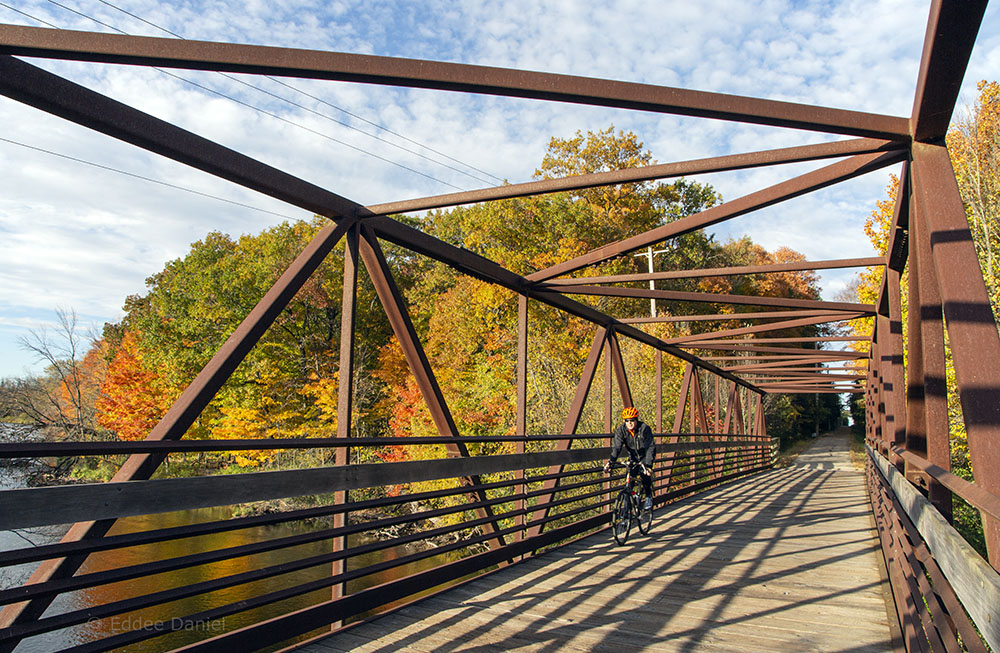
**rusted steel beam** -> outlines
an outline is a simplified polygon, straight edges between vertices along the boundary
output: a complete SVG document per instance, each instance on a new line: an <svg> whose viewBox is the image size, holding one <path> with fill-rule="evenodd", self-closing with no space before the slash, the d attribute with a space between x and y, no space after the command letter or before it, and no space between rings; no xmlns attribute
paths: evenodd
<svg viewBox="0 0 1000 653"><path fill-rule="evenodd" d="M695 368L689 362L685 367L677 400L675 414L670 436L663 438L666 445L677 444L686 409L690 387ZM673 472L673 461L675 457L675 451L669 450L663 454L662 460L665 471L665 476L660 487L661 493L669 490Z"/></svg>
<svg viewBox="0 0 1000 653"><path fill-rule="evenodd" d="M832 356L827 356L811 354L817 350L804 350L803 356L795 357L778 357L782 360L761 362L738 366L731 367L745 371L762 369L786 367L798 365L814 365L818 363L822 363L834 361L855 360L854 358L848 358ZM730 367L724 367L728 370L732 368ZM788 360L796 361L794 363Z"/></svg>
<svg viewBox="0 0 1000 653"><path fill-rule="evenodd" d="M439 434L454 437L453 441L445 445L449 456L466 458L470 455L466 445L459 436L458 429L408 314L404 299L393 279L386 260L376 238L367 228L363 228L360 243L360 254L387 316L433 421ZM498 535L489 541L491 548L501 548L505 543L502 536ZM477 475L463 479L466 485L477 486L481 484ZM484 491L473 489L469 492L481 501L488 500ZM497 533L502 529L495 520L486 525L490 532ZM477 511L480 517L492 517L492 509L482 508Z"/></svg>
<svg viewBox="0 0 1000 653"><path fill-rule="evenodd" d="M339 224L331 223L321 230L253 309L171 407L146 438L151 441L180 439L268 328L341 238L354 221L348 220ZM131 455L111 479L112 483L149 479L166 456L165 453ZM82 555L46 561L41 564L26 582L30 584L72 576L87 558ZM49 605L51 598L41 598L28 602L6 606L0 613L0 628L37 619ZM114 520L76 522L62 539L64 543L103 537L113 525Z"/></svg>
<svg viewBox="0 0 1000 653"><path fill-rule="evenodd" d="M239 153L10 56L0 55L0 94L86 127L280 200L310 212L331 218L354 217L363 206Z"/></svg>
<svg viewBox="0 0 1000 653"><path fill-rule="evenodd" d="M662 433L663 401L663 352L658 350L656 353L656 368L655 372L656 376L656 404L655 431L658 435Z"/></svg>
<svg viewBox="0 0 1000 653"><path fill-rule="evenodd" d="M743 362L749 365L772 362L784 362L784 364L793 365L800 364L795 361L801 361L806 354L799 355L762 355L730 356L707 356L702 359L713 362L728 361L732 361ZM818 350L814 358L824 362L836 362L852 360L856 360L856 357L840 357L835 355L823 355L823 350ZM804 352L816 352L817 350L804 350ZM862 369L864 368L852 367L849 369Z"/></svg>
<svg viewBox="0 0 1000 653"><path fill-rule="evenodd" d="M901 308L900 275L896 270L888 269L886 286L889 299L890 316L887 320L886 329L888 333L886 337L888 353L881 356L883 365L887 366L887 378L886 388L888 395L887 400L892 417L891 431L885 434L886 447L905 444L907 428L906 389L902 331ZM895 465L900 463L900 471L905 472L897 456L889 454L890 462Z"/></svg>
<svg viewBox="0 0 1000 653"><path fill-rule="evenodd" d="M927 142L943 139L947 132L972 50L989 0L934 0L931 4L910 125L910 131L916 141Z"/></svg>
<svg viewBox="0 0 1000 653"><path fill-rule="evenodd" d="M697 425L693 426L692 430L706 433L711 430L708 423L704 400L700 383L700 378L696 371L692 377L692 416Z"/></svg>
<svg viewBox="0 0 1000 653"><path fill-rule="evenodd" d="M530 286L525 279L485 258L437 239L413 228L385 217L373 217L364 219L365 226L372 229L379 237L445 263L465 274L499 285L522 294L528 291ZM623 323L591 307L575 301L559 293L545 292L531 295L533 299L605 328L615 327L616 332L727 378L726 373L677 347L665 343L661 340L629 325Z"/></svg>
<svg viewBox="0 0 1000 653"><path fill-rule="evenodd" d="M518 326L517 365L516 410L515 433L519 435L527 435L527 430L526 418L527 386L528 320L528 297L524 295L518 295Z"/></svg>
<svg viewBox="0 0 1000 653"><path fill-rule="evenodd" d="M750 373L749 376L756 377L762 379L761 383L764 384L774 380L790 380L814 383L829 383L832 381L846 381L863 380L866 375L835 374L823 373L819 372L813 373L792 371L790 372L773 372L774 376L770 376L771 372L758 372Z"/></svg>
<svg viewBox="0 0 1000 653"><path fill-rule="evenodd" d="M633 406L633 400L617 337L615 332L611 331L608 339L608 343L610 348L610 362L619 388L619 392L624 406Z"/></svg>
<svg viewBox="0 0 1000 653"><path fill-rule="evenodd" d="M354 376L355 366L354 345L356 321L357 275L359 251L359 227L355 223L346 233L342 281L341 325L338 381L337 438L348 438L352 433ZM342 466L350 464L350 447L342 447L335 450L335 465ZM345 527L349 518L347 512L339 512L333 516L334 528ZM330 596L334 599L343 596L346 590L345 583L332 585ZM338 559L332 563L331 573L336 576L346 570L344 559ZM331 542L333 551L343 551L347 543L345 537L337 536ZM346 504L350 498L347 491L334 492L334 504ZM331 624L331 630L338 628L341 624Z"/></svg>
<svg viewBox="0 0 1000 653"><path fill-rule="evenodd" d="M905 370L903 353L904 349L901 300L901 277L908 255L911 188L909 161L903 163L898 192L896 197L886 258L887 262L882 290L883 298L876 302L881 306L884 302L886 321L882 326L882 341L886 346L886 350L881 356L881 364L885 366L887 401L888 411L891 416L890 430L883 435L887 454L891 464L898 465L901 472L905 472L905 466L898 457L890 451L891 446L905 444L907 423Z"/></svg>
<svg viewBox="0 0 1000 653"><path fill-rule="evenodd" d="M691 302L783 307L802 308L829 311L858 312L866 314L875 314L875 305L866 304L832 302L817 300L709 293L683 291L653 290L646 288L627 288L581 285L566 285L558 287L559 293L620 297L651 298ZM538 287L538 291L551 294L554 289ZM858 316L852 316L838 319L853 319Z"/></svg>
<svg viewBox="0 0 1000 653"><path fill-rule="evenodd" d="M526 98L728 120L842 134L907 141L909 134L906 118L644 84L462 64L297 49L71 31L4 25L0 27L0 52L26 56L334 80Z"/></svg>
<svg viewBox="0 0 1000 653"><path fill-rule="evenodd" d="M518 309L516 381L516 401L515 434L527 436L527 377L528 355L528 297L524 295L518 295ZM524 469L514 471L514 476L519 482L513 489L516 497L515 507L520 513L515 519L516 530L513 536L513 541L520 541L525 535L523 529L525 525L526 517L524 512L526 505L525 493L527 488L524 482ZM526 449L524 441L518 441L515 446L515 454L524 454Z"/></svg>
<svg viewBox="0 0 1000 653"><path fill-rule="evenodd" d="M1000 520L1000 496L992 493L975 483L964 479L953 474L948 470L932 463L925 458L907 450L902 447L897 446L892 449L909 464L930 476L942 484L980 510L988 514L995 519Z"/></svg>
<svg viewBox="0 0 1000 653"><path fill-rule="evenodd" d="M691 401L691 420L692 431L706 433L710 431L707 421L707 417L699 375L695 369L692 376L691 391L690 397ZM696 455L693 461L692 469L697 469L699 465L706 466L706 459L710 457L712 451L702 451L700 455ZM693 444L697 445L701 437L697 435L692 437Z"/></svg>
<svg viewBox="0 0 1000 653"><path fill-rule="evenodd" d="M788 364L796 364L789 361L798 361L803 357L796 355L787 355L783 356L777 355L751 355L749 354L741 356L704 356L703 360L717 363L724 361L731 361L741 362L750 365L766 362L780 362L784 361ZM828 359L824 358L823 360L837 360L835 359Z"/></svg>
<svg viewBox="0 0 1000 653"><path fill-rule="evenodd" d="M833 322L863 317L864 313L846 313L834 316L828 315L769 323L747 327L677 337L664 340L669 344L686 344L693 347L698 340L748 335L756 333L762 333Z"/></svg>
<svg viewBox="0 0 1000 653"><path fill-rule="evenodd" d="M852 360L868 359L870 355L866 352L858 352L846 350L820 350L800 348L757 346L727 343L727 341L718 341L714 343L696 342L687 344L683 346L698 349L711 350L782 354L811 355L820 356L825 355L838 356L837 360ZM755 341L746 341L750 343Z"/></svg>
<svg viewBox="0 0 1000 653"><path fill-rule="evenodd" d="M666 315L654 317L632 318L621 318L620 322L627 324L664 323L704 321L724 321L758 319L786 319L794 317L814 317L822 315L831 315L830 311L817 310L776 310L760 312L682 315Z"/></svg>
<svg viewBox="0 0 1000 653"><path fill-rule="evenodd" d="M951 469L951 459L945 359L943 317L937 277L931 259L931 243L924 227L923 205L914 206L909 226L909 306L913 307L908 313L909 363L908 376L913 392L911 398L912 411L906 417L909 428L904 446L945 469ZM910 469L906 475L911 481L926 482L930 500L950 523L952 516L951 492L932 479L921 478L918 470ZM894 442L895 428L884 436L888 445Z"/></svg>
<svg viewBox="0 0 1000 653"><path fill-rule="evenodd" d="M604 430L610 434L614 427L612 414L613 410L613 371L611 365L611 344L606 339L605 344L604 390L603 394L604 402Z"/></svg>
<svg viewBox="0 0 1000 653"><path fill-rule="evenodd" d="M853 139L844 141L708 158L689 161L655 165L530 182L379 204L366 207L372 215L387 215L441 208L473 203L584 189L605 185L639 182L697 174L749 168L785 163L893 150L901 147L898 142L875 139ZM852 267L847 265L832 265L828 267ZM864 263L860 265L876 265L879 263ZM816 268L788 268L793 269L820 269Z"/></svg>
<svg viewBox="0 0 1000 653"><path fill-rule="evenodd" d="M723 204L711 208L632 237L603 246L590 252L532 274L525 277L530 281L536 282L545 281L653 244L707 227L792 198L889 166L906 158L906 152L899 151L890 153L857 155Z"/></svg>
<svg viewBox="0 0 1000 653"><path fill-rule="evenodd" d="M777 343L787 344L796 343L837 342L860 342L871 341L871 336L823 336L821 337L794 337L764 338L721 340L705 341L699 344L710 345L731 345L744 346L765 345ZM712 347L702 347L707 349Z"/></svg>
<svg viewBox="0 0 1000 653"><path fill-rule="evenodd" d="M976 481L993 494L1000 494L1000 448L994 445L1000 441L1000 402L996 401L1000 386L1000 340L962 202L946 148L938 145L915 144L913 151L913 177L915 198L922 224L926 226L946 320L973 468L977 470ZM984 526L991 564L1000 570L1000 523L984 516Z"/></svg>
<svg viewBox="0 0 1000 653"><path fill-rule="evenodd" d="M861 394L865 392L863 388L829 389L805 388L791 387L783 388L781 387L764 388L765 394Z"/></svg>
<svg viewBox="0 0 1000 653"><path fill-rule="evenodd" d="M708 277L772 273L826 269L879 266L885 265L885 259L881 256L864 258L795 262L764 265L667 271L648 273L641 273L610 276L567 278L550 279L544 282L544 286L552 286L582 284L594 284Z"/></svg>
<svg viewBox="0 0 1000 653"><path fill-rule="evenodd" d="M341 314L341 332L339 356L337 430L337 437L346 438L351 436L355 361L354 352L355 326L356 322L357 276L359 250L359 228L355 223L347 233L343 271L343 284ZM347 464L350 454L346 448L337 450L338 464Z"/></svg>
<svg viewBox="0 0 1000 653"><path fill-rule="evenodd" d="M765 374L769 374L781 372L800 372L809 368L797 367L784 367L755 370L749 367L743 368L748 376L752 376L756 373ZM821 370L825 373L831 371L860 371L859 378L865 378L865 370L851 367L823 367L821 368L814 368Z"/></svg>

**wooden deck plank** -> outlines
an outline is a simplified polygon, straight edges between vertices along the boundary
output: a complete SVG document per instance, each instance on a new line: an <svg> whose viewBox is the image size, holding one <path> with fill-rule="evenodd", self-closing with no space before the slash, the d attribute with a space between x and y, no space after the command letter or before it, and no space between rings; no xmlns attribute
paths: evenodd
<svg viewBox="0 0 1000 653"><path fill-rule="evenodd" d="M608 651L635 650L692 651L891 651L892 645L879 566L881 555L872 529L862 475L849 466L845 436L825 436L792 467L766 472L656 511L653 531L647 536L636 535L623 547L616 546L606 531L597 534L300 648L306 652L359 651L378 653L393 651Z"/></svg>

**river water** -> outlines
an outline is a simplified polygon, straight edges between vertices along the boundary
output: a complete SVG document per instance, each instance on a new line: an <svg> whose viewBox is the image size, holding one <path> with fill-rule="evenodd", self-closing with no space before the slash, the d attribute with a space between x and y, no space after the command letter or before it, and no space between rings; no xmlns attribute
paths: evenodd
<svg viewBox="0 0 1000 653"><path fill-rule="evenodd" d="M16 649L16 653L46 653L114 634L173 619L269 592L328 577L331 572L330 565L322 565L276 577L213 592L110 618L28 638ZM331 551L331 541L325 540L295 547L87 589L59 596L45 615L52 615L240 573ZM286 524L252 528L96 553L89 557L79 573L92 572L305 533L308 527ZM331 599L331 589L325 589L250 611L238 613L213 622L194 624L182 630L121 650L156 651L167 650ZM231 508L222 507L119 519L110 534L151 530L188 524L229 519L233 513ZM57 542L65 530L59 527L16 532L0 530L0 550L4 551ZM439 564L441 560L430 559L352 582L347 588L349 593ZM19 586L30 576L36 564L0 568L0 589ZM349 560L348 567L352 569L403 556L413 551L396 547ZM25 473L16 467L0 467L0 490L26 487ZM298 638L303 639L323 632L317 631ZM350 546L361 543L359 539L349 541Z"/></svg>

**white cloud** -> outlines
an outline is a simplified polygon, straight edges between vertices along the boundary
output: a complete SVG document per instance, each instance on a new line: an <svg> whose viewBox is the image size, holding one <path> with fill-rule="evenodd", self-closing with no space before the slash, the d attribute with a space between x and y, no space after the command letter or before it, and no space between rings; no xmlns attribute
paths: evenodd
<svg viewBox="0 0 1000 653"><path fill-rule="evenodd" d="M421 58L626 80L906 116L911 108L928 6L927 0L839 0L807 4L792 0L623 2L590 5L562 0L379 2L356 0L206 1L121 0L122 8L187 38ZM314 111L437 159L441 157L339 110L349 111L513 183L530 179L551 137L614 126L635 131L660 162L822 142L833 137L811 132L539 101L295 79L281 80L314 96L309 97L265 78L237 77L307 107L294 107L217 74L176 70L175 74L277 114L297 125L283 122L159 72L138 67L32 60L35 64L366 205L427 195L488 185L318 116ZM116 319L125 295L143 291L143 281L211 229L235 234L259 231L282 218L75 163L0 141L0 359L24 323L57 306L72 307L97 322ZM887 170L719 227L720 239L747 233L766 246L790 245L813 259L868 255L871 248L859 227L886 185ZM0 97L0 136L296 218L307 217L302 211ZM820 166L822 162L700 177L732 199ZM977 79L994 78L1000 67L1000 18L991 6L974 52L962 100L972 101ZM109 29L42 0L21 0L17 8L63 28L105 31ZM163 32L101 3L79 0L71 5L129 33L164 37ZM845 284L842 271L822 274L829 294ZM28 18L0 7L0 21L34 25ZM349 145L427 174L438 182L352 149ZM802 224L831 224L819 239ZM1 363L0 375L18 372L11 364Z"/></svg>

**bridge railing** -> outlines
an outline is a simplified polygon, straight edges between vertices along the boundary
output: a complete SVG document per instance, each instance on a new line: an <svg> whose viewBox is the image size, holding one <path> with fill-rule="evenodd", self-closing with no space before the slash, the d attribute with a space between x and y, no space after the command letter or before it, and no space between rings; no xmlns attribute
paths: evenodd
<svg viewBox="0 0 1000 653"><path fill-rule="evenodd" d="M97 554L102 563L75 575L0 590L0 606L63 595L44 616L0 629L0 646L64 630L64 642L83 641L75 651L103 651L156 639L157 651L186 645L194 650L254 650L299 639L357 619L606 527L612 490L623 481L620 473L609 478L600 470L609 453L605 436L576 434L576 448L557 449L566 436L468 437L465 442L528 448L527 452L419 460L428 445L445 438L311 438L294 440L97 443L45 443L0 445L1 457L255 449L298 449L393 446L406 448L413 460L227 475L19 489L0 492L0 529L31 528L302 497L314 505L273 513L197 521L174 526L112 533L104 538L27 547L0 553L0 567ZM656 469L657 506L766 468L773 463L774 445L765 435L666 433ZM155 591L105 592L99 590L126 582ZM235 545L223 535L251 529L255 536ZM260 536L262 527L286 527L280 537ZM346 502L336 501L338 491L346 493ZM145 550L140 558L125 554Z"/></svg>
<svg viewBox="0 0 1000 653"><path fill-rule="evenodd" d="M868 483L906 650L986 650L984 641L996 650L1000 644L1000 454L1000 336L947 149L939 142L912 144L911 159L903 167L891 225L868 368L866 425L869 460ZM955 496L972 505L975 523L981 524L985 550L981 557L953 527ZM957 449L967 450L970 482L950 472Z"/></svg>

